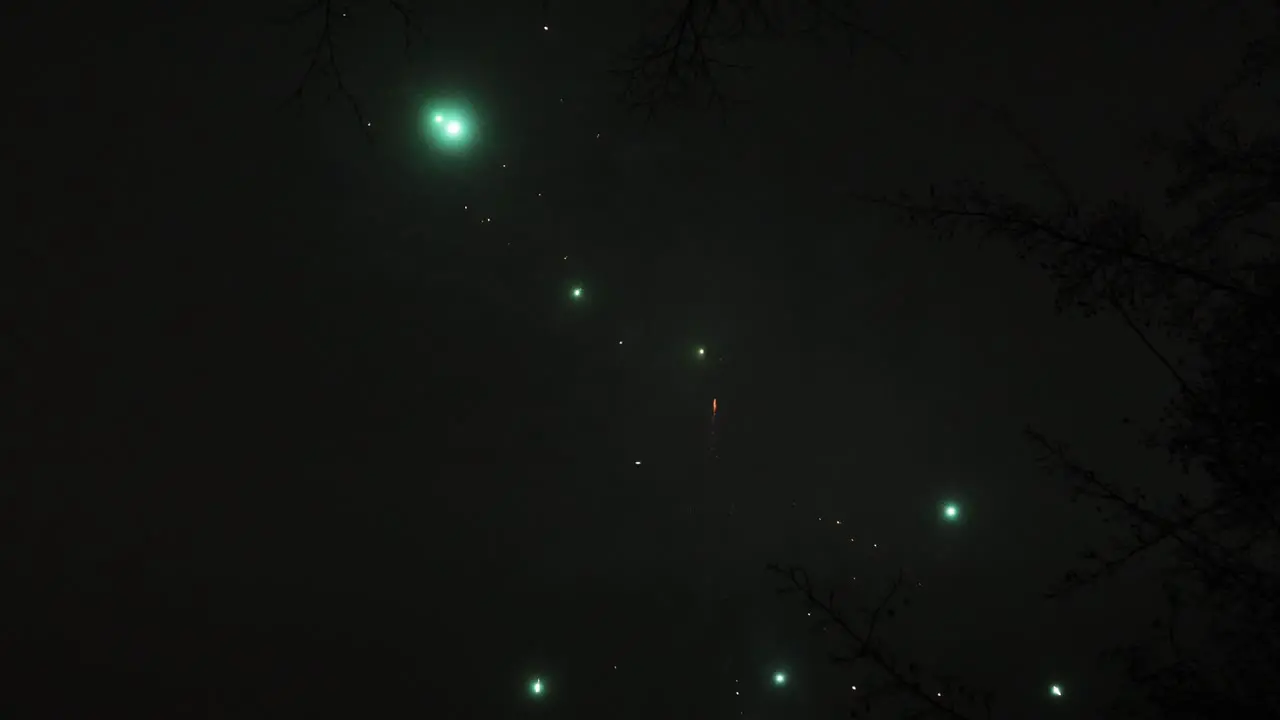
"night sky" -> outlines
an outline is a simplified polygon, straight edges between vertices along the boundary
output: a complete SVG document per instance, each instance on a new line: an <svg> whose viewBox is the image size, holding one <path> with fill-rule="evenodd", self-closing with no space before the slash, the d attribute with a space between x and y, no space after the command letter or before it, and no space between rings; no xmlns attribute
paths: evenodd
<svg viewBox="0 0 1280 720"><path fill-rule="evenodd" d="M768 36L727 47L724 58L752 68L718 80L733 102L724 112L668 101L649 118L626 103L618 56L671 18L663 3L467 1L420 3L424 31L406 57L399 16L374 1L354 4L333 30L352 105L322 77L294 102L319 25L274 26L270 2L40 9L11 22L6 138L16 211L6 223L22 248L5 296L21 310L7 444L20 462L7 487L6 596L22 711L5 717L111 717L846 718L860 677L827 662L829 638L765 565L800 564L854 607L872 605L901 569L914 601L882 630L902 656L996 693L997 717L1091 717L1114 695L1120 673L1097 655L1140 630L1158 591L1140 567L1064 602L1040 596L1100 534L1092 512L1068 503L1066 485L1039 470L1021 431L1028 424L1067 443L1082 460L1138 482L1164 463L1138 443L1173 391L1173 383L1116 320L1054 314L1052 283L1000 240L945 239L856 198L972 178L1033 200L1044 196L1007 116L1088 200L1157 190L1142 142L1150 131L1173 128L1223 81L1247 27L1206 3L1117 3L1098 0L869 3L860 20L888 40L847 47L838 36ZM441 147L423 110L465 114L466 147Z"/></svg>

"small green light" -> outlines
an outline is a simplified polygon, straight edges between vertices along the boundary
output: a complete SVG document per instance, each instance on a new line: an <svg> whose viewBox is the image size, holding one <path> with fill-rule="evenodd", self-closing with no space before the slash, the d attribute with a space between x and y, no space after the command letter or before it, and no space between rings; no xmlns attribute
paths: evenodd
<svg viewBox="0 0 1280 720"><path fill-rule="evenodd" d="M577 299L582 297L584 292L582 287L575 287L571 290L571 294L573 298Z"/></svg>
<svg viewBox="0 0 1280 720"><path fill-rule="evenodd" d="M1064 694L1060 685L1055 684L1050 686L1050 694L1057 697L1060 697Z"/></svg>
<svg viewBox="0 0 1280 720"><path fill-rule="evenodd" d="M544 685L540 679L535 679L531 684L530 688L532 693L535 695L539 695L543 694L544 690Z"/></svg>
<svg viewBox="0 0 1280 720"><path fill-rule="evenodd" d="M773 681L776 686L781 686L786 684L787 678L786 674L782 672L775 672L773 676Z"/></svg>

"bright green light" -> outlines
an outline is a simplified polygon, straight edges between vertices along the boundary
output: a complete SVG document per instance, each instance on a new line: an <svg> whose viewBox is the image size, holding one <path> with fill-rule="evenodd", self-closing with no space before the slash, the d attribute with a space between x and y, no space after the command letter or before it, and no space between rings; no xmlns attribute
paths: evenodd
<svg viewBox="0 0 1280 720"><path fill-rule="evenodd" d="M1060 685L1055 684L1050 686L1050 693L1055 696L1060 697L1064 694Z"/></svg>
<svg viewBox="0 0 1280 720"><path fill-rule="evenodd" d="M787 680L787 676L782 672L775 672L773 676L773 681L775 685L780 686L785 685Z"/></svg>
<svg viewBox="0 0 1280 720"><path fill-rule="evenodd" d="M471 146L476 140L475 123L473 113L467 109L465 102L442 102L431 101L424 107L421 122L423 131L427 138L436 148L449 152L459 152Z"/></svg>
<svg viewBox="0 0 1280 720"><path fill-rule="evenodd" d="M944 506L943 513L944 517L949 520L957 520L960 515L958 506L953 503L949 503Z"/></svg>
<svg viewBox="0 0 1280 720"><path fill-rule="evenodd" d="M531 684L530 688L532 693L535 695L539 695L543 694L544 690L544 685L540 679L535 679Z"/></svg>
<svg viewBox="0 0 1280 720"><path fill-rule="evenodd" d="M583 288L579 286L580 287L575 287L571 290L571 294L573 298L577 299L583 297Z"/></svg>
<svg viewBox="0 0 1280 720"><path fill-rule="evenodd" d="M705 348L700 348L696 349L696 354L700 357L701 357L705 356L706 352Z"/></svg>

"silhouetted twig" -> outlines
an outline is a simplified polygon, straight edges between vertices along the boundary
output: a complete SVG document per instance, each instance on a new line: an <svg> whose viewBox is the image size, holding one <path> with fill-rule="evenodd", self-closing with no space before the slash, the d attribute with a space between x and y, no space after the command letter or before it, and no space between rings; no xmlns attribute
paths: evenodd
<svg viewBox="0 0 1280 720"><path fill-rule="evenodd" d="M895 603L904 588L902 571L898 573L881 599L870 611L865 630L859 630L833 605L834 593L829 591L825 601L803 568L770 564L767 569L785 578L786 582L779 592L794 592L802 595L810 608L818 611L825 622L837 628L850 647L851 655L831 655L832 662L843 665L853 665L863 661L869 662L888 678L888 684L876 689L866 688L858 693L863 712L869 712L872 698L894 695L908 696L923 706L915 711L917 717L937 716L962 720L969 717L957 708L950 692L942 696L936 692L930 693L923 688L918 666L910 662L904 670L875 636L880 623L896 613ZM994 696L990 693L980 696L962 687L959 693L969 702L982 706L989 718Z"/></svg>
<svg viewBox="0 0 1280 720"><path fill-rule="evenodd" d="M682 0L659 32L644 36L614 72L624 80L623 97L631 107L642 110L650 118L660 105L700 98L721 111L722 119L732 101L721 85L726 72L747 72L750 66L722 59L735 44L755 35L783 36L792 33L839 32L850 51L865 41L906 60L905 54L892 43L857 20L850 0Z"/></svg>
<svg viewBox="0 0 1280 720"><path fill-rule="evenodd" d="M275 23L286 27L311 29L314 34L307 53L308 65L293 95L295 101L301 100L308 88L321 78L331 83L327 97L336 91L348 105L362 130L368 134L372 124L367 118L360 101L349 85L338 49L339 22L351 11L358 7L363 11L373 5L394 12L401 20L403 27L404 51L409 53L415 39L426 41L426 37L412 8L401 0L367 0L339 3L334 0L308 0L294 10L275 18Z"/></svg>

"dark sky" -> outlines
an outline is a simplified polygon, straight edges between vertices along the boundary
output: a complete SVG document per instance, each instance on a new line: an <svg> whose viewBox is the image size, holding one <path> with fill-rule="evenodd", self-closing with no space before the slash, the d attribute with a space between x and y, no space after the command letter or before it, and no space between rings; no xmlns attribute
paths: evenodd
<svg viewBox="0 0 1280 720"><path fill-rule="evenodd" d="M799 600L775 595L766 562L802 563L869 604L899 567L916 583L915 604L886 635L923 664L996 690L1003 717L1087 717L1110 697L1113 681L1096 654L1141 628L1154 592L1138 572L1066 603L1038 596L1098 534L1089 511L1069 505L1064 484L1039 472L1019 433L1027 422L1069 443L1085 462L1138 483L1160 467L1119 419L1154 420L1172 384L1116 322L1054 316L1050 283L1003 244L944 239L899 225L851 196L966 178L1041 198L1025 152L984 108L1005 107L1087 199L1152 192L1141 141L1149 130L1172 128L1225 74L1242 27L1206 3L878 2L863 19L905 53L774 38L734 49L752 71L725 83L740 102L725 115L666 107L647 124L624 108L609 61L646 30L642 8L577 2L447 2L422 6L428 39L406 60L394 14L354 10L339 39L348 81L372 127L370 143L339 96L325 105L321 80L301 107L285 104L305 68L309 30L271 27L266 5L45 8L12 22L7 152L20 253L8 298L17 304L16 431L7 435L21 467L6 484L12 642L33 717L96 717L126 706L134 717L274 717L297 716L843 718L858 680L830 666ZM480 140L465 154L441 158L416 130L422 103L442 95L464 98L475 110ZM962 503L963 523L940 523L937 508L946 499ZM791 673L786 689L769 687L778 668ZM526 691L534 676L548 685L536 701ZM718 397L714 449L708 411Z"/></svg>

